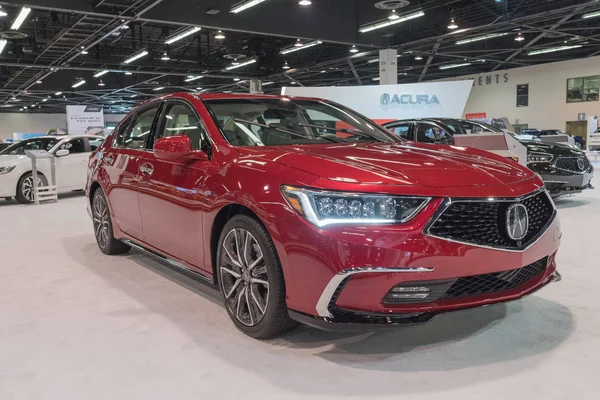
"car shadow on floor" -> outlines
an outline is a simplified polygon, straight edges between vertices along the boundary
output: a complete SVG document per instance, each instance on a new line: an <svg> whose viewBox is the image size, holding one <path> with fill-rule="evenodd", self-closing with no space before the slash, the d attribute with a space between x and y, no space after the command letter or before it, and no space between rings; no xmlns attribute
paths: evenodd
<svg viewBox="0 0 600 400"><path fill-rule="evenodd" d="M571 196L561 197L554 199L555 204L558 210L567 209L581 207L589 205L591 202L587 200L583 199L579 199Z"/></svg>
<svg viewBox="0 0 600 400"><path fill-rule="evenodd" d="M58 195L58 201L63 200L80 197L84 197L86 193L82 190L80 191L75 191L64 193ZM8 201L4 198L0 198L0 207L15 206L31 206L35 204L22 204L17 201L14 197Z"/></svg>
<svg viewBox="0 0 600 400"><path fill-rule="evenodd" d="M245 336L235 329L222 305L221 296L214 288L173 270L167 265L141 253L109 258L99 252L90 233L89 238L63 238L63 246L70 249L69 254L83 266L107 282L110 286L123 292L152 313L158 314L193 340L196 345L231 365L292 393L361 397L439 391L512 377L535 368L536 364L543 363L575 330L575 322L571 311L563 305L536 295L511 303L444 314L428 324L364 333L332 333L301 326L281 337L266 341L258 341ZM160 302L171 303L183 296L187 297L185 303L179 302L193 317L188 319ZM158 292L155 286L175 283L171 291ZM160 281L139 281L138 277L150 273ZM261 354L259 361L247 354ZM128 317L125 309L118 317ZM349 380L349 370L357 372ZM375 370L378 374L364 374Z"/></svg>

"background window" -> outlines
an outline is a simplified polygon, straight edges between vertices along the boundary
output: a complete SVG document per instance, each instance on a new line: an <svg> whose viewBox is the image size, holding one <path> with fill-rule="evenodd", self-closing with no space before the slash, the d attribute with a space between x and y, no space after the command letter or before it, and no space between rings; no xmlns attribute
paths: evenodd
<svg viewBox="0 0 600 400"><path fill-rule="evenodd" d="M390 131L396 135L403 138L408 140L410 124L404 124L400 125L396 125L390 128Z"/></svg>
<svg viewBox="0 0 600 400"><path fill-rule="evenodd" d="M165 122L162 134L162 137L169 137L179 135L184 135L189 137L191 141L193 150L197 150L202 149L203 139L203 129L202 124L196 115L195 112L186 105L174 103L175 104L168 104L165 116Z"/></svg>
<svg viewBox="0 0 600 400"><path fill-rule="evenodd" d="M84 143L83 139L76 139L65 143L60 146L60 149L64 149L69 150L70 155L71 154L75 154L82 153L86 152L86 147Z"/></svg>
<svg viewBox="0 0 600 400"><path fill-rule="evenodd" d="M134 121L124 128L118 138L117 143L120 146L135 149L144 149L145 147L146 140L151 131L154 120L160 104L155 105L143 111L135 117Z"/></svg>
<svg viewBox="0 0 600 400"><path fill-rule="evenodd" d="M589 76L591 77L573 78L567 80L567 103L581 102L594 101L598 101L600 77L598 76Z"/></svg>
<svg viewBox="0 0 600 400"><path fill-rule="evenodd" d="M432 124L422 123L417 126L417 142L426 143L451 144L453 144L453 137L444 130L439 127Z"/></svg>

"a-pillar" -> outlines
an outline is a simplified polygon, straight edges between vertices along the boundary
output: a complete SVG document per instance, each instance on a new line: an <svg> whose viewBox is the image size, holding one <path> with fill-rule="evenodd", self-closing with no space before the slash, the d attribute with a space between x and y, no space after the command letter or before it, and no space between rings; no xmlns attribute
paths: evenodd
<svg viewBox="0 0 600 400"><path fill-rule="evenodd" d="M379 81L380 85L384 85L397 84L398 82L397 49L385 49L379 51L379 75L380 79Z"/></svg>

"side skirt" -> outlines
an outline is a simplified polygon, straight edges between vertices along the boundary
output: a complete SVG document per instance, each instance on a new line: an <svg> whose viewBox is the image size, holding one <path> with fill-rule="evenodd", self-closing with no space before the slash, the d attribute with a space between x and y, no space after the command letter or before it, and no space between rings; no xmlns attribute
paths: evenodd
<svg viewBox="0 0 600 400"><path fill-rule="evenodd" d="M211 285L217 285L212 278L207 276L183 264L168 257L139 244L128 239L122 238L120 241L136 249L154 257L164 261L171 266L176 268Z"/></svg>

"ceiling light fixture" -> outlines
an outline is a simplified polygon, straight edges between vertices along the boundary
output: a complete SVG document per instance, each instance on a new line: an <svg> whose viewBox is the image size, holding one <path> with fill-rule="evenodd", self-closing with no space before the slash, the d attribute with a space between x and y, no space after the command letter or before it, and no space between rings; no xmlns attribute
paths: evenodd
<svg viewBox="0 0 600 400"><path fill-rule="evenodd" d="M232 79L237 82L240 81L240 78L236 77Z"/></svg>
<svg viewBox="0 0 600 400"><path fill-rule="evenodd" d="M107 70L102 70L104 71L97 72L97 73L93 75L93 77L97 78L102 76L110 72Z"/></svg>
<svg viewBox="0 0 600 400"><path fill-rule="evenodd" d="M48 98L44 98L43 100L42 98L42 102L44 102L48 101Z"/></svg>
<svg viewBox="0 0 600 400"><path fill-rule="evenodd" d="M230 12L236 14L250 8L255 6L265 1L266 0L247 0L249 1L244 1L239 3L235 5L231 8Z"/></svg>
<svg viewBox="0 0 600 400"><path fill-rule="evenodd" d="M250 59L250 60L245 61L235 65L231 65L225 68L227 70L231 70L239 68L250 65L254 63L258 60L254 59Z"/></svg>
<svg viewBox="0 0 600 400"><path fill-rule="evenodd" d="M465 66L469 66L473 64L470 63L463 63L459 64L453 64L440 66L439 69L442 70L457 68Z"/></svg>
<svg viewBox="0 0 600 400"><path fill-rule="evenodd" d="M226 37L220 29L216 34L215 37L215 39L220 40L224 40Z"/></svg>
<svg viewBox="0 0 600 400"><path fill-rule="evenodd" d="M59 96L63 94L63 92L56 92L55 95L58 96Z"/></svg>
<svg viewBox="0 0 600 400"><path fill-rule="evenodd" d="M538 50L531 51L526 55L531 56L541 54L549 53L553 52L562 51L584 47L581 45L571 45L569 46L561 46L549 48Z"/></svg>
<svg viewBox="0 0 600 400"><path fill-rule="evenodd" d="M299 5L304 6L308 6L312 4L312 1L310 0L300 0L299 3Z"/></svg>
<svg viewBox="0 0 600 400"><path fill-rule="evenodd" d="M426 14L422 11L418 12L401 16L397 19L393 20L388 19L388 20L378 22L361 27L359 30L360 33L364 33L383 28L396 24L401 23L406 21L424 16Z"/></svg>
<svg viewBox="0 0 600 400"><path fill-rule="evenodd" d="M450 24L448 25L448 29L453 30L458 29L459 26L455 23L455 19L453 18L452 17Z"/></svg>
<svg viewBox="0 0 600 400"><path fill-rule="evenodd" d="M169 45L174 43L197 32L201 30L201 27L191 27L193 28L188 28L166 39L165 44Z"/></svg>
<svg viewBox="0 0 600 400"><path fill-rule="evenodd" d="M123 74L128 75L133 75L133 72L129 71L127 71Z"/></svg>
<svg viewBox="0 0 600 400"><path fill-rule="evenodd" d="M80 53L83 55L85 55L89 54L87 50L84 49L83 51L82 49Z"/></svg>
<svg viewBox="0 0 600 400"><path fill-rule="evenodd" d="M19 14L13 23L11 27L11 30L18 30L21 26L31 11L31 8L27 7L23 7L20 12Z"/></svg>
<svg viewBox="0 0 600 400"><path fill-rule="evenodd" d="M524 41L525 39L520 32L519 32L517 36L515 37L515 41Z"/></svg>
<svg viewBox="0 0 600 400"><path fill-rule="evenodd" d="M299 37L294 45L296 47L301 47L305 45L300 41Z"/></svg>
<svg viewBox="0 0 600 400"><path fill-rule="evenodd" d="M275 83L274 81L272 81L268 82L262 83L262 86L266 86L271 85Z"/></svg>
<svg viewBox="0 0 600 400"><path fill-rule="evenodd" d="M295 45L292 47L287 48L280 51L279 54L283 55L306 49L312 47L322 44L322 41L318 40L306 43L299 47Z"/></svg>
<svg viewBox="0 0 600 400"><path fill-rule="evenodd" d="M165 87L156 87L158 88L154 88L153 91L160 91L165 89Z"/></svg>
<svg viewBox="0 0 600 400"><path fill-rule="evenodd" d="M287 61L285 61L283 66L282 68L286 70L291 68L289 67L291 66L289 66Z"/></svg>
<svg viewBox="0 0 600 400"><path fill-rule="evenodd" d="M358 53L359 50L357 49L355 45L354 44L350 50L351 53Z"/></svg>
<svg viewBox="0 0 600 400"><path fill-rule="evenodd" d="M205 76L199 75L201 76L187 76L187 78L183 81L188 82L192 82L199 79L203 78Z"/></svg>
<svg viewBox="0 0 600 400"><path fill-rule="evenodd" d="M103 80L100 80L98 84L98 86L103 87L105 86L105 82L104 84Z"/></svg>
<svg viewBox="0 0 600 400"><path fill-rule="evenodd" d="M508 33L493 33L495 34L490 34L473 38L466 39L457 41L456 44L458 45L470 43L485 40L508 35Z"/></svg>
<svg viewBox="0 0 600 400"><path fill-rule="evenodd" d="M0 17L4 17L8 15L5 11L2 10L2 6L0 6Z"/></svg>
<svg viewBox="0 0 600 400"><path fill-rule="evenodd" d="M375 77L371 79L373 80L371 81L380 81L380 77Z"/></svg>
<svg viewBox="0 0 600 400"><path fill-rule="evenodd" d="M72 88L77 88L85 84L87 82L83 79L79 81L72 85Z"/></svg>
<svg viewBox="0 0 600 400"><path fill-rule="evenodd" d="M593 12L582 15L582 17L583 19L587 19L591 18L600 17L600 11L596 11L598 12Z"/></svg>
<svg viewBox="0 0 600 400"><path fill-rule="evenodd" d="M418 54L415 58L415 60L419 61L423 59L423 57L419 55Z"/></svg>
<svg viewBox="0 0 600 400"><path fill-rule="evenodd" d="M125 64L129 64L139 59L148 55L149 54L147 50L142 50L124 61L123 63Z"/></svg>
<svg viewBox="0 0 600 400"><path fill-rule="evenodd" d="M0 39L0 54L1 54L7 44L7 40L2 39L1 41Z"/></svg>
<svg viewBox="0 0 600 400"><path fill-rule="evenodd" d="M37 79L36 84L41 84L44 82L42 80L38 80Z"/></svg>
<svg viewBox="0 0 600 400"><path fill-rule="evenodd" d="M394 21L392 20L396 20L400 18L401 17L397 14L395 9L393 9L391 14L388 17L388 19Z"/></svg>
<svg viewBox="0 0 600 400"><path fill-rule="evenodd" d="M161 59L163 61L169 61L170 59L170 57L167 51L165 51L162 56Z"/></svg>

